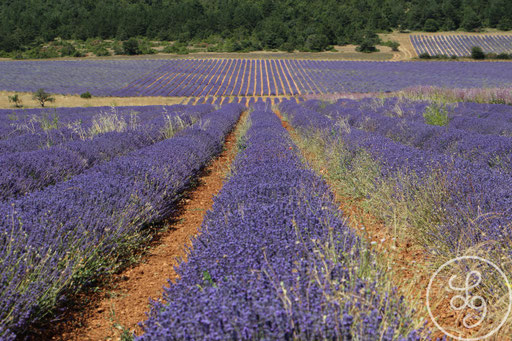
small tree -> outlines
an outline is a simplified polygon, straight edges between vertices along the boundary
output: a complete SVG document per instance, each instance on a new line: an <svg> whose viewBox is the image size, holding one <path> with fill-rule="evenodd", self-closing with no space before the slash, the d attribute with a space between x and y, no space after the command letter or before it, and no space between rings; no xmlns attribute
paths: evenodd
<svg viewBox="0 0 512 341"><path fill-rule="evenodd" d="M364 34L361 42L359 46L357 48L356 46L356 51L368 53L374 52L378 52L378 50L376 47L377 44L380 43L380 39L377 34L373 31L369 29L367 30L366 30Z"/></svg>
<svg viewBox="0 0 512 341"><path fill-rule="evenodd" d="M14 103L15 107L17 108L21 108L22 106L22 101L18 94L15 94L11 96L8 96L8 99L10 103Z"/></svg>
<svg viewBox="0 0 512 341"><path fill-rule="evenodd" d="M307 37L307 38L305 42L305 48L312 51L318 52L323 51L328 47L329 41L327 36L323 34L312 34Z"/></svg>
<svg viewBox="0 0 512 341"><path fill-rule="evenodd" d="M431 19L427 19L424 26L424 30L428 32L434 32L438 31L439 27L439 26L438 22L434 19L430 18Z"/></svg>
<svg viewBox="0 0 512 341"><path fill-rule="evenodd" d="M55 100L52 96L51 98L51 94L47 93L44 89L40 88L33 94L33 99L38 101L40 103L41 107L44 107L46 102L54 102Z"/></svg>
<svg viewBox="0 0 512 341"><path fill-rule="evenodd" d="M485 59L485 55L481 47L477 46L473 46L471 50L471 56L473 59L480 60Z"/></svg>
<svg viewBox="0 0 512 341"><path fill-rule="evenodd" d="M137 55L141 53L139 46L139 43L137 39L132 37L123 43L123 53L127 55Z"/></svg>

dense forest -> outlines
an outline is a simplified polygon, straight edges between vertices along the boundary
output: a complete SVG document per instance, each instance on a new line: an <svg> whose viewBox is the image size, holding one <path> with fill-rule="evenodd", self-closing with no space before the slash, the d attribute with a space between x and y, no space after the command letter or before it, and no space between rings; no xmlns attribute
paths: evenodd
<svg viewBox="0 0 512 341"><path fill-rule="evenodd" d="M58 37L65 39L110 38L125 40L131 37L146 37L152 39L184 42L203 41L214 39L228 40L241 49L272 49L317 48L335 44L360 43L368 31L377 32L387 31L391 29L432 31L461 29L471 31L485 26L507 30L512 28L512 7L508 0L80 0L3 0L0 4L0 51L17 51L31 45L44 43Z"/></svg>

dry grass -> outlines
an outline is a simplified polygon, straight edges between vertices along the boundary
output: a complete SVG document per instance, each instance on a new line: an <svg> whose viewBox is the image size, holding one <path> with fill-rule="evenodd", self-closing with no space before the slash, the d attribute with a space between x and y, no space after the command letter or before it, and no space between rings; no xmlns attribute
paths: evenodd
<svg viewBox="0 0 512 341"><path fill-rule="evenodd" d="M85 57L78 58L68 57L43 59L46 60L126 60L149 59L208 59L225 58L248 59L297 59L320 60L365 60L376 61L392 60L393 54L388 47L378 47L382 52L372 53L366 53L356 52L354 44L345 46L335 46L336 52L297 52L291 53L276 51L259 51L244 53L210 52L199 52L183 55L164 53L158 53L150 55L143 55L133 56L119 55L99 57L93 55L89 55ZM16 61L6 58L0 58L0 61ZM35 61L41 61L41 59L35 59Z"/></svg>
<svg viewBox="0 0 512 341"><path fill-rule="evenodd" d="M188 101L188 98L182 97L94 97L90 99L84 99L77 95L51 95L55 98L55 102L49 103L45 106L50 108L57 107L82 107L105 106L136 106L159 105L169 105L178 104L185 101ZM32 93L23 93L17 92L22 101L23 108L36 108L40 107L36 101L32 99ZM8 96L12 95L16 92L4 91L0 91L0 109L14 109L14 105L8 101Z"/></svg>

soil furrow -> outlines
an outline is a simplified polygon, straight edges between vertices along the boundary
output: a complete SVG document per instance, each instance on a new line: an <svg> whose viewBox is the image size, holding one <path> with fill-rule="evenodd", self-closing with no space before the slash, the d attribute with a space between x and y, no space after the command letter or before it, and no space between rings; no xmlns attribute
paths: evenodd
<svg viewBox="0 0 512 341"><path fill-rule="evenodd" d="M174 268L178 263L177 258L186 258L186 247L201 226L205 213L213 206L213 199L221 189L225 178L236 153L236 135L237 127L226 138L224 151L206 167L199 178L196 186L185 195L181 205L180 212L159 236L157 240L137 264L116 275L96 298L91 299L94 303L87 307L82 311L75 313L63 323L58 335L52 336L53 340L114 340L121 339L123 334L127 335L132 333L141 334L142 330L138 324L146 319L146 314L149 310L150 299L161 300L164 286L168 286L168 279L177 280L177 275Z"/></svg>

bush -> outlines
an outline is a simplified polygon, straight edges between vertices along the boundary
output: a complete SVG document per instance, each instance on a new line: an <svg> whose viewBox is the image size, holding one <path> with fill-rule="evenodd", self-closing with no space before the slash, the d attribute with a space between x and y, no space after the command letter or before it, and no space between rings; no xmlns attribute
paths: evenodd
<svg viewBox="0 0 512 341"><path fill-rule="evenodd" d="M10 103L14 103L15 107L17 108L21 108L22 106L22 101L18 94L15 94L11 96L8 96L8 99Z"/></svg>
<svg viewBox="0 0 512 341"><path fill-rule="evenodd" d="M440 126L446 126L449 122L449 118L448 113L445 106L434 103L426 108L423 115L426 124Z"/></svg>
<svg viewBox="0 0 512 341"><path fill-rule="evenodd" d="M492 52L487 54L486 54L485 58L488 59L486 58L491 59L497 59L497 54Z"/></svg>
<svg viewBox="0 0 512 341"><path fill-rule="evenodd" d="M46 102L54 102L55 100L52 96L51 98L51 94L47 93L44 89L40 88L33 94L33 99L38 101L42 108L43 107L44 107Z"/></svg>
<svg viewBox="0 0 512 341"><path fill-rule="evenodd" d="M424 30L427 32L434 32L438 31L439 27L439 26L438 22L434 19L427 19L424 26Z"/></svg>
<svg viewBox="0 0 512 341"><path fill-rule="evenodd" d="M95 48L91 50L96 56L108 56L112 55L110 53L105 47L101 46L96 48Z"/></svg>
<svg viewBox="0 0 512 341"><path fill-rule="evenodd" d="M505 60L510 59L511 56L509 54L505 53L501 53L497 55L496 58L497 59L501 59Z"/></svg>
<svg viewBox="0 0 512 341"><path fill-rule="evenodd" d="M290 42L284 42L280 48L280 49L289 53L293 53L295 50L295 46Z"/></svg>
<svg viewBox="0 0 512 341"><path fill-rule="evenodd" d="M81 94L80 97L84 99L88 99L92 98L92 96L89 91L86 92Z"/></svg>
<svg viewBox="0 0 512 341"><path fill-rule="evenodd" d="M419 56L419 58L424 59L431 59L431 57L429 53L425 52L421 53Z"/></svg>
<svg viewBox="0 0 512 341"><path fill-rule="evenodd" d="M136 55L141 54L140 48L139 47L139 43L137 39L132 37L124 42L123 43L123 53L127 55Z"/></svg>
<svg viewBox="0 0 512 341"><path fill-rule="evenodd" d="M471 57L476 60L480 60L485 59L485 55L481 47L477 46L473 46L471 50Z"/></svg>
<svg viewBox="0 0 512 341"><path fill-rule="evenodd" d="M77 57L81 57L83 56L73 45L69 43L65 43L61 49L60 52L62 57L63 56Z"/></svg>
<svg viewBox="0 0 512 341"><path fill-rule="evenodd" d="M329 45L329 41L326 35L322 34L312 34L307 37L307 38L305 42L305 48L308 50L316 52L324 51L328 46ZM282 45L285 43L281 44Z"/></svg>
<svg viewBox="0 0 512 341"><path fill-rule="evenodd" d="M383 44L391 48L393 52L394 51L399 51L399 49L400 43L396 41L388 41Z"/></svg>
<svg viewBox="0 0 512 341"><path fill-rule="evenodd" d="M356 46L356 51L360 52L369 53L376 52L380 51L376 48L376 46L380 41L380 39L376 33L370 30L367 30L364 34L361 42L359 46L357 48Z"/></svg>
<svg viewBox="0 0 512 341"><path fill-rule="evenodd" d="M458 59L458 56L456 55L451 55L451 57L450 58L454 60Z"/></svg>

